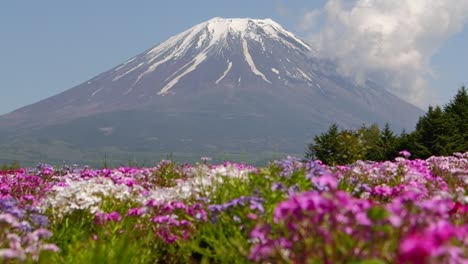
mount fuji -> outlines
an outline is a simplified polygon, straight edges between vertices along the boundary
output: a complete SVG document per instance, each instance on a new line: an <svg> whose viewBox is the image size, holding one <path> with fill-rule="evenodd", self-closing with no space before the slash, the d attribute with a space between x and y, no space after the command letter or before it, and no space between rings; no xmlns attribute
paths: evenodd
<svg viewBox="0 0 468 264"><path fill-rule="evenodd" d="M19 109L0 117L0 159L11 159L21 152L31 154L25 159L34 160L39 157L43 160L75 160L84 159L81 153L108 152L119 153L120 157L137 153L192 153L198 155L226 152L247 152L252 154L265 152L302 153L312 136L327 129L330 124L337 123L344 127L357 127L363 124L377 123L381 125L387 122L396 130L412 129L422 111L370 81L358 85L354 80L339 73L333 61L322 59L310 45L270 19L235 19L213 18L170 38L164 42L81 84L57 95Z"/></svg>

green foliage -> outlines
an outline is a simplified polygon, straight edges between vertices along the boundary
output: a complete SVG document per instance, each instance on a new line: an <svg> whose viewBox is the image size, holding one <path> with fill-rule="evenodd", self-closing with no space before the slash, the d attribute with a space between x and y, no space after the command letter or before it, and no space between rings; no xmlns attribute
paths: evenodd
<svg viewBox="0 0 468 264"><path fill-rule="evenodd" d="M412 158L427 158L433 155L447 156L457 152L468 152L468 94L465 87L461 87L451 102L443 107L429 107L427 113L419 119L413 132L408 134L404 131L399 135L395 135L388 123L381 131L375 123L369 127L363 126L357 130L340 130L335 123L324 133L314 138L314 142L308 145L305 159L319 159L327 165L348 164L361 159L376 161L391 160L398 156L399 150L409 150L412 154Z"/></svg>
<svg viewBox="0 0 468 264"><path fill-rule="evenodd" d="M324 162L335 163L335 153L337 152L339 143L338 140L339 134L339 130L337 124L332 124L329 128L327 132L320 134L322 135L315 136L314 140L315 144L309 144L305 156L306 159L320 159ZM325 157L329 157L327 161L324 160Z"/></svg>
<svg viewBox="0 0 468 264"><path fill-rule="evenodd" d="M330 165L345 164L353 162L356 160L364 158L366 152L365 145L359 131L357 132L350 130L339 130L337 125L333 124L329 128L327 132L317 136L314 138L315 144L310 144L306 153L306 159L318 159L325 163Z"/></svg>
<svg viewBox="0 0 468 264"><path fill-rule="evenodd" d="M364 155L363 159L370 160L382 160L384 155L383 156L381 133L378 125L374 124L369 127L363 126L357 131L360 139L361 149L362 147L364 151Z"/></svg>
<svg viewBox="0 0 468 264"><path fill-rule="evenodd" d="M401 143L400 138L406 133L402 133L399 138L395 135L391 129L389 124L387 122L384 128L384 129L380 131L380 142L379 140L380 153L379 160L391 160L398 155L398 144ZM372 160L374 159L369 159Z"/></svg>
<svg viewBox="0 0 468 264"><path fill-rule="evenodd" d="M461 87L458 91L455 97L446 105L443 108L430 106L427 113L418 121L415 131L409 136L409 150L413 153L415 158L426 158L432 155L449 155L455 152L463 152L468 150L468 95L465 87Z"/></svg>
<svg viewBox="0 0 468 264"><path fill-rule="evenodd" d="M2 164L0 167L0 171L3 172L12 171L17 170L21 168L20 164L15 160L16 161L14 161L9 164Z"/></svg>
<svg viewBox="0 0 468 264"><path fill-rule="evenodd" d="M313 144L309 144L305 157L307 159L318 159L326 164L330 165L347 164L352 163L358 160L381 160L384 158L381 134L377 125L373 125L369 127L363 126L356 131L344 129L339 131L337 124L333 124L327 132L315 137Z"/></svg>

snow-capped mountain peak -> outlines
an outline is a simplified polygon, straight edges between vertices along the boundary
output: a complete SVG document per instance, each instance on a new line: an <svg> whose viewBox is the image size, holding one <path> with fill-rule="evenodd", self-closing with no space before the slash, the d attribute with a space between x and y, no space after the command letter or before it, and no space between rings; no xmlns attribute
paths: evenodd
<svg viewBox="0 0 468 264"><path fill-rule="evenodd" d="M310 46L298 38L271 19L230 18L223 18L217 17L199 24L179 34L172 37L166 41L149 51L148 55L157 55L163 50L175 45L179 46L178 52L174 55L181 55L195 44L196 48L209 48L216 44L225 43L229 37L238 36L255 40L261 41L261 36L272 38L283 41L292 46L299 44L306 50L310 50ZM290 38L289 41L284 39L286 38Z"/></svg>
<svg viewBox="0 0 468 264"><path fill-rule="evenodd" d="M272 78L287 82L288 78L294 75L306 81L312 80L310 76L302 74L307 69L300 69L281 72L287 75L281 76L280 71L276 70L271 73L272 69L281 68L281 58L275 59L271 58L277 49L289 53L296 53L306 57L311 51L311 47L293 34L286 30L282 26L270 19L230 18L222 18L216 17L193 27L172 37L142 54L117 67L112 76L113 82L124 78L133 80L130 86L123 94L128 94L136 90L141 82L148 81L151 74L157 70L167 72L167 76L156 85L160 88L152 94L162 95L175 94L174 87L190 74L195 72L202 63L206 63L207 59L216 60L226 62L224 66L225 71L220 73L211 82L217 85L229 74L231 68L239 70L240 65L244 65L254 77L258 78L268 84L272 84ZM263 53L269 53L270 58L268 62L262 61L258 62L250 51L254 50L256 54L258 48ZM239 75L234 78L239 81L243 78ZM238 56L242 57L242 61L236 60ZM262 69L262 64L269 67ZM95 96L97 91L92 92Z"/></svg>
<svg viewBox="0 0 468 264"><path fill-rule="evenodd" d="M141 151L145 153L206 153L231 151L274 152L282 151L300 153L313 135L324 131L332 122L344 127L356 127L365 124L390 122L396 130L413 126L421 111L389 93L383 88L371 83L357 85L352 79L340 74L335 64L316 56L309 45L270 19L232 19L214 18L182 32L115 67L62 93L17 110L0 118L0 134L6 142L28 142L33 137L39 140L30 146L42 146L45 139L54 147L60 141L71 149L65 153L75 153L76 146L93 148L117 149L117 153L133 153Z"/></svg>

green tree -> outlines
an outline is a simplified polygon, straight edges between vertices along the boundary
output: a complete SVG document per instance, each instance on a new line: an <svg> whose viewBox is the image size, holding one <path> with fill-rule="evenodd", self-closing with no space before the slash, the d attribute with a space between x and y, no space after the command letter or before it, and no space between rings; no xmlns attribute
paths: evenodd
<svg viewBox="0 0 468 264"><path fill-rule="evenodd" d="M420 118L416 125L415 130L411 133L402 132L399 136L395 135L387 123L381 131L376 124L369 127L363 126L357 130L339 130L337 125L333 124L328 131L314 138L314 143L309 144L306 154L306 158L317 158L330 165L348 164L360 159L379 161L386 160L391 160L398 156L398 151L407 150L411 152L413 158L427 158L433 155L450 155L456 152L468 152L468 93L466 87L461 87L453 99L442 108L430 106L425 115Z"/></svg>
<svg viewBox="0 0 468 264"><path fill-rule="evenodd" d="M382 130L381 129L380 135L380 139L379 144L381 156L379 161L386 160L393 160L398 154L399 149L398 148L399 138L394 133L391 129L389 124L387 122Z"/></svg>
<svg viewBox="0 0 468 264"><path fill-rule="evenodd" d="M339 133L339 141L338 150L336 153L336 164L331 164L333 165L344 164L348 164L356 162L358 160L364 160L366 156L366 144L359 133L352 130L344 130Z"/></svg>
<svg viewBox="0 0 468 264"><path fill-rule="evenodd" d="M465 87L463 85L457 92L455 96L448 104L444 106L444 111L448 120L453 124L454 128L453 134L449 136L450 151L457 152L463 152L468 151L468 93Z"/></svg>
<svg viewBox="0 0 468 264"><path fill-rule="evenodd" d="M434 134L432 129L434 128L434 120L439 119L439 115L441 112L438 106L435 111L432 106L429 106L426 114L420 118L416 126L416 129L413 134L413 142L411 142L413 145L412 150L413 156L422 158L426 158L430 156L432 152L432 144L435 140L438 135Z"/></svg>
<svg viewBox="0 0 468 264"><path fill-rule="evenodd" d="M426 158L432 155L449 155L455 152L463 152L468 151L468 94L465 87L461 87L453 99L448 104L443 107L429 107L427 113L419 119L415 130L408 138L408 150L413 153L413 156L417 158Z"/></svg>
<svg viewBox="0 0 468 264"><path fill-rule="evenodd" d="M365 150L365 155L364 159L368 160L379 161L383 159L383 155L381 143L381 133L379 128L377 124L372 124L370 127L362 126L357 132L361 141L360 140L361 148Z"/></svg>
<svg viewBox="0 0 468 264"><path fill-rule="evenodd" d="M439 106L435 107L429 106L427 114L420 118L413 135L413 154L419 158L427 158L432 155L448 155L453 153L455 145L461 142L457 133L455 124L453 121Z"/></svg>
<svg viewBox="0 0 468 264"><path fill-rule="evenodd" d="M339 130L337 125L334 124L329 127L328 131L319 135L314 137L314 143L309 144L305 156L306 159L318 159L329 165L348 164L360 159L364 159L366 151L362 140L357 132L350 130Z"/></svg>
<svg viewBox="0 0 468 264"><path fill-rule="evenodd" d="M336 163L336 160L332 159L337 152L339 148L339 130L337 124L332 124L329 128L327 132L321 134L314 137L314 143L309 144L305 156L306 159L319 159L327 163Z"/></svg>

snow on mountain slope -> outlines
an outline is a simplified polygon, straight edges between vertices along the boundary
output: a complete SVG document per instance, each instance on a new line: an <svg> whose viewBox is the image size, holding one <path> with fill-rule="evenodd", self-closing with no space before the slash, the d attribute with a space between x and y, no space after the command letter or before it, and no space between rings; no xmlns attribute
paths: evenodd
<svg viewBox="0 0 468 264"><path fill-rule="evenodd" d="M224 79L231 69L233 64L232 63L232 62L228 60L228 66L226 70L221 77L216 80L215 83L217 84Z"/></svg>
<svg viewBox="0 0 468 264"><path fill-rule="evenodd" d="M319 59L312 47L271 19L237 18L233 19L213 18L176 35L117 66L79 85L59 94L0 117L0 130L21 131L25 134L40 130L41 135L54 136L65 142L72 141L80 142L105 136L111 145L115 142L109 136L118 134L127 140L137 137L142 143L151 138L162 138L169 135L174 137L170 140L183 140L174 136L184 132L183 139L192 138L194 132L201 138L206 138L206 142L192 143L207 146L215 145L209 138L219 137L219 143L236 137L237 147L254 142L268 142L258 148L267 148L276 142L285 142L285 137L295 142L288 145L301 150L314 133L324 131L332 122L347 127L356 127L364 124L390 122L393 128L411 130L422 111L372 83L357 84L351 79L341 75L332 61ZM77 119L83 132L74 134L73 140L66 137L76 126ZM132 114L123 114L136 112L150 120L141 121ZM102 135L102 127L112 127L112 133ZM169 138L165 146L171 151L178 151L170 147L180 143L171 144ZM120 124L131 124L135 131L122 128Z"/></svg>
<svg viewBox="0 0 468 264"><path fill-rule="evenodd" d="M175 71L178 72L183 72L179 75L172 74L166 81L165 85L158 92L159 96L165 94L186 75L194 71L209 56L214 54L218 55L224 55L232 49L236 39L241 42L245 61L250 68L252 73L258 76L266 82L271 83L265 75L256 66L256 64L249 52L249 45L261 45L263 52L267 52L265 42L270 41L275 41L289 48L300 52L311 51L311 47L304 42L293 35L271 19L229 19L215 18L197 25L171 38L150 50L144 54L136 57L117 67L113 72L118 74L112 79L116 81L131 74L137 70L141 71L127 92L133 91L133 87L138 86L139 82L160 67L181 60L188 56L191 60L187 63Z"/></svg>

